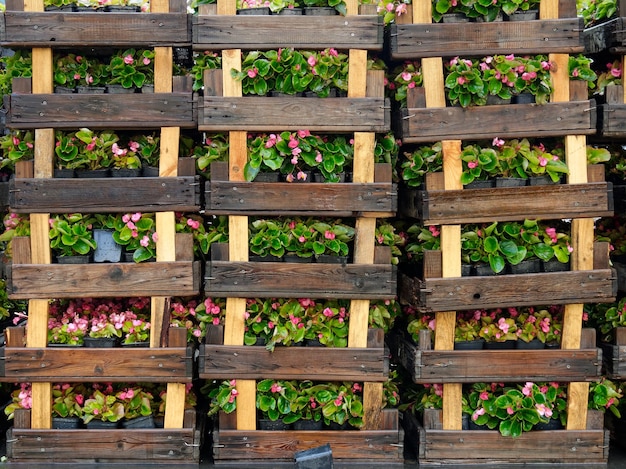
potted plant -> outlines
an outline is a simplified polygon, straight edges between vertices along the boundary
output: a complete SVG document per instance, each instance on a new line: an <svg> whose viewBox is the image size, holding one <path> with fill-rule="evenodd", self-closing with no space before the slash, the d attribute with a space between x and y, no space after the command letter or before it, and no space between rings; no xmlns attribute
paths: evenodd
<svg viewBox="0 0 626 469"><path fill-rule="evenodd" d="M48 322L48 345L82 346L84 338L88 331L89 324L89 320L85 317L77 312L72 308L63 308L62 312L57 312L59 305L50 305L50 316Z"/></svg>
<svg viewBox="0 0 626 469"><path fill-rule="evenodd" d="M427 313L423 313L419 312L421 313L415 314L414 319L410 320L406 327L407 332L410 336L413 342L418 346L420 341L419 342L420 331L427 330L434 331L436 327L436 321L434 316Z"/></svg>
<svg viewBox="0 0 626 469"><path fill-rule="evenodd" d="M502 9L505 14L509 17L509 21L517 12L532 12L535 16L527 17L525 16L521 18L528 19L536 19L537 9L539 5L539 0L504 0L502 4Z"/></svg>
<svg viewBox="0 0 626 469"><path fill-rule="evenodd" d="M286 429L300 417L295 411L296 407L295 404L298 394L295 381L266 379L258 382L257 385L256 406L259 412L259 429L264 430L282 430Z"/></svg>
<svg viewBox="0 0 626 469"><path fill-rule="evenodd" d="M281 305L273 299L247 299L246 304L246 311L244 317L245 321L244 344L253 346L256 345L261 345L265 346L267 342L271 339L275 325L273 321L269 318L275 314L275 310Z"/></svg>
<svg viewBox="0 0 626 469"><path fill-rule="evenodd" d="M443 167L443 158L441 142L437 142L430 146L423 146L411 152L403 152L404 159L402 160L400 173L402 181L410 188L423 188L425 178L428 173L440 172Z"/></svg>
<svg viewBox="0 0 626 469"><path fill-rule="evenodd" d="M52 428L73 429L79 428L83 415L83 406L87 390L83 384L57 383L52 386Z"/></svg>
<svg viewBox="0 0 626 469"><path fill-rule="evenodd" d="M93 218L78 213L58 215L50 219L50 228L49 233L50 245L58 261L65 263L88 262L91 252L97 247L93 237L92 226ZM81 256L80 260L75 256Z"/></svg>
<svg viewBox="0 0 626 469"><path fill-rule="evenodd" d="M321 430L323 427L322 408L322 404L317 397L317 393L324 390L324 384L316 384L309 380L298 382L298 395L295 400L293 406L293 411L300 418L293 423L294 430Z"/></svg>
<svg viewBox="0 0 626 469"><path fill-rule="evenodd" d="M281 222L268 219L258 219L251 222L249 228L249 243L250 251L253 255L258 256L250 260L275 261L281 259L285 252L285 248L288 243L288 235L285 231Z"/></svg>
<svg viewBox="0 0 626 469"><path fill-rule="evenodd" d="M481 326L479 334L485 341L485 348L492 349L503 349L513 348L517 339L517 326L514 319L510 317L499 316L493 313L481 316Z"/></svg>
<svg viewBox="0 0 626 469"><path fill-rule="evenodd" d="M278 300L279 307L270 309L269 322L273 323L272 333L266 343L266 350L274 351L275 346L279 344L288 346L292 344L302 343L305 337L306 329L306 322L303 320L305 316L305 309L297 299Z"/></svg>
<svg viewBox="0 0 626 469"><path fill-rule="evenodd" d="M204 144L194 146L190 156L195 159L197 172L207 179L210 179L210 173L211 163L218 162L228 161L229 146L227 134L212 134L214 135L207 136L203 143Z"/></svg>
<svg viewBox="0 0 626 469"><path fill-rule="evenodd" d="M622 75L621 60L614 60L616 61L606 63L606 69L597 75L594 94L600 95L604 95L605 90L607 86L616 85L621 85L622 81Z"/></svg>
<svg viewBox="0 0 626 469"><path fill-rule="evenodd" d="M317 341L320 345L330 347L346 347L348 343L348 323L349 313L347 307L338 300L328 300L324 302L315 302L312 300L307 300L305 336L306 344L311 345L313 341Z"/></svg>
<svg viewBox="0 0 626 469"><path fill-rule="evenodd" d="M142 165L141 159L133 148L138 149L138 146L133 143L135 142L130 142L130 149L119 146L117 142L111 146L112 155L111 158L111 174L115 177L138 177L141 171Z"/></svg>
<svg viewBox="0 0 626 469"><path fill-rule="evenodd" d="M11 402L4 407L4 412L7 417L7 420L13 420L15 410L20 409L32 409L32 387L30 383L19 383L19 387L11 392Z"/></svg>
<svg viewBox="0 0 626 469"><path fill-rule="evenodd" d="M121 422L123 428L155 428L153 416L153 406L152 402L154 398L152 394L141 386L136 385L131 387L127 387L121 390L116 394L116 398L121 402L124 410L124 417Z"/></svg>
<svg viewBox="0 0 626 469"><path fill-rule="evenodd" d="M124 89L130 90L141 89L145 93L144 85L149 85L154 83L154 49L137 49L131 48L124 50L119 50L112 56L109 64L107 70L111 77L110 85L119 84ZM111 92L111 88L109 85L109 92Z"/></svg>
<svg viewBox="0 0 626 469"><path fill-rule="evenodd" d="M617 301L610 303L597 303L592 305L588 305L585 309L589 316L589 320L600 333L600 341L607 343L614 343L616 328L626 326L626 296Z"/></svg>
<svg viewBox="0 0 626 469"><path fill-rule="evenodd" d="M217 52L211 51L203 51L194 54L193 66L191 68L190 72L193 78L192 90L195 92L202 92L204 85L204 71L212 69L222 69L221 57Z"/></svg>
<svg viewBox="0 0 626 469"><path fill-rule="evenodd" d="M105 177L109 175L109 167L111 163L112 149L113 144L119 141L119 137L114 132L106 130L97 133L87 128L82 128L74 134L79 141L78 162L73 164L77 177Z"/></svg>
<svg viewBox="0 0 626 469"><path fill-rule="evenodd" d="M236 387L236 380L225 380L218 383L217 381L209 381L202 387L201 392L207 396L209 400L209 408L208 415L211 416L217 414L220 410L230 415L236 408L236 398L238 394Z"/></svg>
<svg viewBox="0 0 626 469"><path fill-rule="evenodd" d="M98 386L89 397L85 400L83 410L83 421L87 428L117 428L119 421L124 417L125 411L124 407L115 394L111 383L103 386Z"/></svg>
<svg viewBox="0 0 626 469"><path fill-rule="evenodd" d="M127 213L116 219L114 238L115 242L123 246L125 251L125 257L137 263L156 259L156 243L158 240L158 236L155 230L155 223L154 214L137 212L135 213Z"/></svg>
<svg viewBox="0 0 626 469"><path fill-rule="evenodd" d="M408 60L392 69L386 79L387 88L394 101L398 103L401 108L407 108L407 98L408 90L423 86L423 76L420 62Z"/></svg>
<svg viewBox="0 0 626 469"><path fill-rule="evenodd" d="M521 103L520 95L530 95L537 104L543 104L547 103L553 90L550 74L552 66L547 57L542 55L519 58L516 58L521 62L517 69L518 76L514 84L516 103Z"/></svg>
<svg viewBox="0 0 626 469"><path fill-rule="evenodd" d="M140 161L138 165L142 170L142 175L145 176L158 177L159 173L160 149L160 136L153 133L148 135L141 134L131 138L129 144L129 148L139 157Z"/></svg>
<svg viewBox="0 0 626 469"><path fill-rule="evenodd" d="M457 56L445 63L446 76L444 82L445 87L447 91L447 98L451 105L459 104L462 107L476 106L485 105L487 101L487 94L486 89L479 66L471 60L467 59L463 59Z"/></svg>
<svg viewBox="0 0 626 469"><path fill-rule="evenodd" d="M461 183L468 188L474 188L493 187L493 182L491 178L498 174L498 154L495 148L482 148L475 144L463 147L460 157L462 162L463 170L461 176Z"/></svg>
<svg viewBox="0 0 626 469"><path fill-rule="evenodd" d="M363 427L363 416L364 412L362 398L362 385L358 383L342 382L333 382L327 384L325 388L316 393L316 398L322 405L322 413L325 425L330 429L348 429L352 427L357 429Z"/></svg>
<svg viewBox="0 0 626 469"><path fill-rule="evenodd" d="M316 262L337 262L345 264L349 251L348 243L352 242L354 238L355 232L354 228L343 223L339 219L334 221L317 221L311 224L310 228L318 234L312 243L312 247L316 257Z"/></svg>
<svg viewBox="0 0 626 469"><path fill-rule="evenodd" d="M377 328L382 329L386 334L390 331L394 325L396 319L402 315L402 308L399 302L395 299L386 299L384 300L374 300L370 301L370 308L368 318L368 323L370 328Z"/></svg>
<svg viewBox="0 0 626 469"><path fill-rule="evenodd" d="M149 346L149 342L151 325L148 318L138 315L131 311L125 311L122 326L122 346L131 346L145 347Z"/></svg>
<svg viewBox="0 0 626 469"><path fill-rule="evenodd" d="M481 323L481 319L483 311L479 310L473 311L464 311L457 312L454 341L454 346L455 350L470 350L477 349L479 350L483 348L484 340L480 335Z"/></svg>
<svg viewBox="0 0 626 469"><path fill-rule="evenodd" d="M118 315L115 313L98 312L94 311L91 315L88 335L83 338L84 346L91 348L106 348L115 347L122 336L122 327L123 321L117 319Z"/></svg>
<svg viewBox="0 0 626 469"><path fill-rule="evenodd" d="M14 130L0 137L0 149L2 149L2 159L0 163L0 168L15 172L15 164L19 161L26 161L34 159L34 133L31 131Z"/></svg>

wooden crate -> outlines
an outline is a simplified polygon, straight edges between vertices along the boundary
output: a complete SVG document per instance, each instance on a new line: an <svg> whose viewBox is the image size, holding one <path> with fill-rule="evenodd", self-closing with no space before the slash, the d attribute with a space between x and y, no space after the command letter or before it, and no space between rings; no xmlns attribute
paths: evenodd
<svg viewBox="0 0 626 469"><path fill-rule="evenodd" d="M512 54L519 55L561 53L580 53L585 50L582 36L583 26L582 18L565 18L563 19L514 22L406 24L392 24L389 29L387 39L392 59L397 60L445 56L486 56L496 54Z"/></svg>
<svg viewBox="0 0 626 469"><path fill-rule="evenodd" d="M333 431L329 430L313 431L297 431L293 430L281 431L236 430L232 425L224 429L224 423L229 419L220 419L220 426L213 431L213 457L216 465L236 464L237 468L247 465L275 464L276 466L286 463L293 464L295 452L318 447L325 444L331 444L333 460L335 464L347 463L348 464L365 463L370 467L377 464L386 467L404 466L403 445L404 435L398 424L398 413L396 409L383 409L380 428L376 430Z"/></svg>
<svg viewBox="0 0 626 469"><path fill-rule="evenodd" d="M153 47L158 46L189 47L191 43L190 16L184 11L177 13L144 13L140 14L87 12L40 12L6 11L0 19L0 41L4 47L42 47L42 44L52 44L56 47L89 47Z"/></svg>
<svg viewBox="0 0 626 469"><path fill-rule="evenodd" d="M492 467L538 465L567 468L574 467L595 468L606 467L609 453L609 434L603 427L603 419L590 411L588 415L587 428L583 430L558 430L526 432L516 438L504 437L496 430L447 430L437 429L437 416L420 421L411 413L403 413L402 422L405 432L405 445L414 449L418 459L419 467L435 467L460 465L479 465ZM425 425L427 421L435 424Z"/></svg>
<svg viewBox="0 0 626 469"><path fill-rule="evenodd" d="M226 49L259 50L287 47L298 49L323 49L327 47L333 47L337 49L362 49L376 51L383 51L383 18L377 15L355 15L348 17L338 15L332 16L275 16L205 15L201 13L193 18L193 48L200 51Z"/></svg>
<svg viewBox="0 0 626 469"><path fill-rule="evenodd" d="M205 209L213 214L230 214L280 216L289 216L311 214L319 216L351 217L372 212L379 216L382 212L392 217L397 210L397 186L391 182L392 169L390 164L375 164L375 181L371 183L276 183L228 181L228 170L227 163L220 163L211 164L211 181L205 185ZM315 205L310 204L311 199L315 200Z"/></svg>
<svg viewBox="0 0 626 469"><path fill-rule="evenodd" d="M479 350L475 351L453 350L433 350L429 338L420 336L420 344L416 345L406 334L399 334L392 342L398 345L392 351L404 369L408 371L415 383L448 383L557 381L561 382L597 380L601 375L603 351L595 347L595 329L584 329L581 349L505 350ZM484 363L490 363L487 368Z"/></svg>
<svg viewBox="0 0 626 469"><path fill-rule="evenodd" d="M202 440L202 426L197 424L195 410L186 410L183 428L177 429L127 429L87 430L29 429L30 417L19 418L27 423L28 428L10 428L7 433L7 456L10 461L17 463L40 463L52 464L56 463L107 464L174 464L178 467L197 466L200 459L200 448Z"/></svg>
<svg viewBox="0 0 626 469"><path fill-rule="evenodd" d="M613 343L609 343L600 341L598 344L603 352L603 358L604 372L610 380L621 380L626 379L626 327L618 327L615 332L615 337Z"/></svg>
<svg viewBox="0 0 626 469"><path fill-rule="evenodd" d="M7 110L6 127L18 129L33 129L53 127L57 129L73 129L87 126L92 129L113 128L120 130L129 129L147 129L165 127L196 128L196 112L191 93L178 92L174 93L95 94L13 94L3 102Z"/></svg>
<svg viewBox="0 0 626 469"><path fill-rule="evenodd" d="M599 134L605 137L618 138L626 136L626 126L625 122L626 116L626 107L623 96L623 87L620 85L610 85L605 88L605 95L606 103L599 105L598 120L598 130Z"/></svg>
<svg viewBox="0 0 626 469"><path fill-rule="evenodd" d="M136 381L161 383L166 381L191 382L193 375L193 357L194 351L191 347L177 346L158 348L127 348L123 347L104 349L78 347L68 348L64 347L24 348L25 327L10 328L11 343L0 349L0 381L13 383L20 382L49 382L53 381L76 382L131 382ZM169 342L182 345L186 340L186 330L179 328L169 328Z"/></svg>
<svg viewBox="0 0 626 469"><path fill-rule="evenodd" d="M367 348L301 347L295 346L277 347L272 351L268 351L262 346L243 346L223 345L223 326L211 326L207 331L206 342L200 346L198 365L198 374L201 379L249 379L260 380L268 378L289 380L294 379L304 380L312 379L311 370L315 370L315 381L354 381L383 382L388 379L389 367L389 351L384 348L384 332L380 329L369 329Z"/></svg>

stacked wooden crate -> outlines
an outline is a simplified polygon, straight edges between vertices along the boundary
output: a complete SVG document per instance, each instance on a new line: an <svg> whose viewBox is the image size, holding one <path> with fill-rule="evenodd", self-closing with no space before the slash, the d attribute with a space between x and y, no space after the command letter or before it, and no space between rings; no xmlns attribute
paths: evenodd
<svg viewBox="0 0 626 469"><path fill-rule="evenodd" d="M21 415L8 436L7 455L13 461L173 461L180 465L199 462L200 432L195 423L195 413L185 414L186 384L192 380L192 353L187 347L185 330L169 329L168 296L199 293L199 265L193 261L192 244L176 236L174 210L199 210L200 193L193 169L185 175L180 172L178 155L180 127L195 127L191 92L173 92L172 46L191 44L186 5L153 0L150 14L44 12L42 0L9 2L3 19L2 44L8 47L32 48L33 73L30 93L12 95L7 103L7 128L35 129L35 167L18 170L12 184L10 206L13 211L30 214L31 237L14 239L10 296L29 300L27 333L21 328L10 328L4 354L4 381L32 382L32 409ZM118 263L77 266L53 264L48 233L50 213L123 213L127 211L156 211L156 228L159 234L156 263ZM52 380L72 382L168 382L164 429L145 430L51 430L51 384ZM111 297L151 296L151 348L142 350L52 349L47 347L49 298ZM112 179L83 181L53 179L55 130L82 127L97 129L160 129L161 147L159 178ZM57 95L53 93L52 63L53 47L97 48L106 47L155 47L155 93L126 95Z"/></svg>
<svg viewBox="0 0 626 469"><path fill-rule="evenodd" d="M608 245L594 245L593 217L612 213L610 187L586 165L586 136L597 132L592 103L588 101L586 89L569 91L568 54L583 51L580 20L575 18L574 2L542 0L539 20L516 23L431 24L431 2L427 0L413 3L413 24L397 24L391 30L391 55L395 59L421 58L426 106L406 109L396 122L403 143L443 140L443 174L416 199L409 200L407 214L421 217L425 224L441 224L441 250L436 257L425 262L429 267L422 280L400 276L400 300L436 312L434 351L429 351L428 340L418 348L405 342L398 345L398 354L417 382L443 383L443 409L439 422L418 422L407 415L407 434L412 432L420 466L471 463L524 463L607 463L609 442L601 424L588 426L587 411L588 381L600 376L599 359L593 336L586 339L582 329L583 303L609 300L615 296L614 274L608 265ZM461 278L461 224L527 218L572 218L571 235L573 250L569 272ZM547 105L506 105L462 108L445 106L442 56L484 56L499 53L520 55L546 52L555 66L551 73L555 92ZM525 433L516 439L502 437L498 432L462 430L461 383L493 380L499 382L551 381L562 378L569 383L567 430ZM567 184L549 189L534 187L461 190L461 140L533 137L563 137L569 173ZM561 350L526 351L453 351L456 310L550 304L565 304ZM567 197L570 207L561 206L559 191L574 191ZM549 206L536 204L541 199L551 201ZM587 190L597 193L585 202Z"/></svg>
<svg viewBox="0 0 626 469"><path fill-rule="evenodd" d="M375 251L376 218L392 216L396 210L395 186L391 183L391 168L374 166L375 133L389 131L389 109L385 104L382 71L367 72L367 50L383 50L382 24L377 14L359 15L357 1L348 2L348 16L237 16L234 1L218 1L216 10L204 10L194 21L194 47L198 50L222 50L222 79L205 81L204 95L199 104L198 129L205 131L228 131L230 148L228 172L221 176L213 172L206 193L206 212L229 215L229 251L207 262L204 290L207 295L227 297L226 317L223 335L202 346L199 368L200 378L237 379L236 423L222 419L213 433L213 457L217 463L275 463L293 461L295 452L330 443L335 461L363 462L390 465L403 463L402 442L396 410L383 411L383 382L387 380L384 345L379 333L368 342L369 299L394 298L396 291L396 276L388 255L380 262ZM274 132L304 129L319 133L349 133L354 135L353 182L336 184L314 183L303 184L246 182L242 173L247 157L247 131ZM340 381L364 381L364 428L353 431L260 431L256 429L256 380L268 378ZM246 297L325 298L350 299L348 349L309 349L295 360L291 349L282 347L271 352L243 346L245 301ZM230 69L241 70L241 50L266 50L280 47L320 50L330 47L349 51L348 97L337 98L269 97L242 96L241 83L231 79ZM353 262L346 265L248 262L248 219L250 215L281 216L298 215L356 217ZM323 363L332 363L332 367L319 367Z"/></svg>

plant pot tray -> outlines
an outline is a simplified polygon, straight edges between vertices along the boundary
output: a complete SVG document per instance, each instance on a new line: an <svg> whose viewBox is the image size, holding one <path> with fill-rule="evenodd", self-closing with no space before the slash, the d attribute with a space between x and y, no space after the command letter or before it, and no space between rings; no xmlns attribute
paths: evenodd
<svg viewBox="0 0 626 469"><path fill-rule="evenodd" d="M397 355L400 363L409 373L415 383L456 383L501 382L552 381L568 382L573 381L590 381L601 377L602 351L596 347L572 350L551 349L535 350L478 350L474 351L454 350L423 350L407 337L400 337L397 342L398 346ZM487 368L484 363L490 363Z"/></svg>
<svg viewBox="0 0 626 469"><path fill-rule="evenodd" d="M219 297L249 297L273 297L296 298L308 297L324 299L329 298L360 299L388 299L396 297L396 267L389 264L325 264L317 263L309 264L274 262L243 262L211 261L206 263L206 273L204 291L207 295Z"/></svg>
<svg viewBox="0 0 626 469"><path fill-rule="evenodd" d="M189 16L185 13L143 13L139 14L86 12L36 12L6 11L0 23L0 41L4 47L41 47L53 44L57 47L151 47L160 46L177 47L189 46L191 42L191 28L189 22Z"/></svg>
<svg viewBox="0 0 626 469"><path fill-rule="evenodd" d="M203 131L228 131L232 130L253 131L272 131L278 128L291 131L307 129L313 132L351 132L358 131L383 133L389 131L390 127L389 101L381 97L349 98L271 97L247 96L238 98L215 96L204 96L198 110L198 130Z"/></svg>
<svg viewBox="0 0 626 469"><path fill-rule="evenodd" d="M408 190L400 194L400 209L405 215L419 219L426 225L480 223L490 221L509 221L526 219L530 213L533 218L544 219L585 218L613 216L612 184L604 182L583 184L558 184L542 186L528 186L513 188L496 188L461 190Z"/></svg>
<svg viewBox="0 0 626 469"><path fill-rule="evenodd" d="M169 211L194 212L200 210L200 182L198 177L169 177L157 178L137 177L139 178L61 179L11 179L9 204L12 210L21 213L71 213L75 212L88 213L116 213Z"/></svg>
<svg viewBox="0 0 626 469"><path fill-rule="evenodd" d="M282 16L201 15L193 17L193 48L200 51L226 49L261 50L289 47L297 49L322 49L328 47L339 49L355 49L381 51L383 47L383 25L382 18L376 15L328 16Z"/></svg>
<svg viewBox="0 0 626 469"><path fill-rule="evenodd" d="M17 429L13 428L8 430L7 445L7 455L10 461L21 462L33 462L50 464L50 462L113 463L123 464L132 461L136 464L176 464L176 467L184 467L188 464L198 468L200 454L201 432L193 428L171 429L135 429L85 430Z"/></svg>
<svg viewBox="0 0 626 469"><path fill-rule="evenodd" d="M493 467L514 467L518 466L529 467L536 465L569 468L574 467L589 468L606 467L609 451L609 432L602 429L535 431L526 432L516 438L504 437L496 430L454 430L426 429L411 413L403 413L403 422L407 446L414 449L418 459L419 467L431 467L471 465L477 465Z"/></svg>
<svg viewBox="0 0 626 469"><path fill-rule="evenodd" d="M61 380L70 382L79 381L96 381L127 382L131 381L160 382L190 382L192 378L193 350L185 347L159 348L115 348L101 349L80 347L68 349L59 347L44 348L6 347L0 349L3 358L1 380L5 382L48 382Z"/></svg>
<svg viewBox="0 0 626 469"><path fill-rule="evenodd" d="M421 279L400 274L399 283L399 296L402 302L421 308L434 311L451 311L475 309L486 309L502 307L605 302L613 302L617 293L617 281L614 269L598 269L594 270L508 275L482 276Z"/></svg>
<svg viewBox="0 0 626 469"><path fill-rule="evenodd" d="M583 25L582 18L567 18L563 19L511 22L460 23L392 24L389 29L388 38L392 60L402 60L428 57L477 56L484 56L496 54L512 54L519 55L561 53L580 53L585 51L582 37Z"/></svg>
<svg viewBox="0 0 626 469"><path fill-rule="evenodd" d="M12 284L6 288L12 299L58 298L113 297L117 296L123 291L126 296L193 296L200 292L200 263L188 261L172 262L114 263L71 265L47 264L12 264Z"/></svg>
<svg viewBox="0 0 626 469"><path fill-rule="evenodd" d="M123 129L146 129L166 127L194 128L197 122L191 93L140 93L133 94L13 94L4 102L7 109L7 128L32 129L53 127L57 129L74 129L78 127L88 127L94 129L108 128Z"/></svg>
<svg viewBox="0 0 626 469"><path fill-rule="evenodd" d="M321 446L331 443L333 463L364 463L363 467L372 467L378 465L404 467L403 442L404 435L398 424L398 414L396 409L383 410L380 429L376 430L358 430L336 431L331 430L311 431L299 431L293 430L281 431L241 430L218 428L213 434L213 458L216 465L235 464L235 467L242 467L247 463L251 465L290 463L292 468L296 452Z"/></svg>
<svg viewBox="0 0 626 469"><path fill-rule="evenodd" d="M596 122L595 103L591 101L550 102L544 105L532 104L512 104L468 107L418 108L401 109L395 121L401 124L396 131L404 143L418 143L449 139L454 140L491 139L495 134L500 138L515 138L531 136L540 137L573 135L591 135L596 133Z"/></svg>
<svg viewBox="0 0 626 469"><path fill-rule="evenodd" d="M615 331L615 337L613 343L599 341L599 346L602 350L603 356L604 373L606 373L609 379L622 380L626 379L626 327L618 327Z"/></svg>

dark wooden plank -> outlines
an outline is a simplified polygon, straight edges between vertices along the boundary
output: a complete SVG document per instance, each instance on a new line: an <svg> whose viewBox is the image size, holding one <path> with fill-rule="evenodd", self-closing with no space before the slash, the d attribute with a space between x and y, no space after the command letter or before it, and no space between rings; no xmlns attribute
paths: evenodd
<svg viewBox="0 0 626 469"><path fill-rule="evenodd" d="M31 429L9 429L10 436L7 440L7 452L11 460L29 460L44 461L48 464L52 461L106 462L111 461L119 462L132 461L143 462L147 461L168 463L179 462L199 462L199 434L191 427L181 429L134 429L130 431L126 429L114 430L53 430Z"/></svg>
<svg viewBox="0 0 626 469"><path fill-rule="evenodd" d="M365 212L395 212L397 208L397 191L395 186L390 183L359 183L310 183L306 184L278 183L214 181L206 184L205 200L207 211L225 211L229 213L240 213L259 214L278 211L285 214L291 212L329 213L338 212L346 213Z"/></svg>
<svg viewBox="0 0 626 469"><path fill-rule="evenodd" d="M216 461L241 460L253 460L260 464L263 460L294 461L295 452L317 447L331 443L333 460L349 459L374 460L378 463L386 462L403 461L401 432L397 430L325 431L263 431L221 430L214 432L213 455Z"/></svg>
<svg viewBox="0 0 626 469"><path fill-rule="evenodd" d="M0 182L0 207L4 209L9 206L9 182Z"/></svg>
<svg viewBox="0 0 626 469"><path fill-rule="evenodd" d="M229 346L204 344L200 348L201 359L198 377L204 379L217 379L226 377L240 379L311 379L311 370L315 369L315 379L322 381L338 381L345 380L354 381L385 382L388 377L385 365L386 358L384 348L360 348L294 347L277 347L271 352L262 347L254 346Z"/></svg>
<svg viewBox="0 0 626 469"><path fill-rule="evenodd" d="M615 18L607 22L587 28L582 32L586 55L587 54L591 54L603 52L613 43L614 32L617 27L620 20L619 18Z"/></svg>
<svg viewBox="0 0 626 469"><path fill-rule="evenodd" d="M54 298L115 297L123 291L127 296L191 296L199 293L200 277L200 262L148 262L146 263L123 263L78 265L40 264L13 264L12 269L12 282L8 290L12 299Z"/></svg>
<svg viewBox="0 0 626 469"><path fill-rule="evenodd" d="M396 60L444 56L448 57L470 55L479 57L495 54L513 54L518 55L560 53L580 53L584 51L584 45L582 37L583 25L582 18L567 18L567 19L512 22L411 24L391 24L389 39L392 59Z"/></svg>
<svg viewBox="0 0 626 469"><path fill-rule="evenodd" d="M185 347L169 348L135 348L131 349L125 348L95 349L91 348L5 348L5 372L3 382L46 382L63 380L71 382L107 381L118 382L130 381L163 382L190 382L192 378L192 350Z"/></svg>
<svg viewBox="0 0 626 469"><path fill-rule="evenodd" d="M247 96L240 98L205 96L199 108L198 127L200 131L226 131L230 130L267 131L279 128L285 130L297 130L305 128L314 131L345 132L361 131L386 132L390 129L389 101L382 98L336 98L270 97ZM263 119L259 119L259 115L263 115Z"/></svg>
<svg viewBox="0 0 626 469"><path fill-rule="evenodd" d="M602 354L600 349L570 350L551 349L547 350L500 350L460 351L419 350L416 344L403 339L400 357L401 363L416 383L450 383L499 382L554 381L590 381L597 380L601 374Z"/></svg>
<svg viewBox="0 0 626 469"><path fill-rule="evenodd" d="M348 49L353 48L380 51L383 45L383 24L380 17L376 16L292 16L231 16L227 15L211 16L200 16L193 17L193 46L195 50L237 49L250 50L276 49L282 47L290 47L304 49L323 49L329 47L340 49Z"/></svg>
<svg viewBox="0 0 626 469"><path fill-rule="evenodd" d="M138 14L87 12L5 12L5 34L0 39L2 45L8 47L41 47L47 45L57 47L82 45L80 46L145 47L165 46L178 47L191 45L191 30L187 13L146 13Z"/></svg>
<svg viewBox="0 0 626 469"><path fill-rule="evenodd" d="M192 128L196 125L192 96L187 93L143 93L139 94L51 94L11 95L8 105L7 128L27 129L42 128L53 126L58 129L70 129L79 127L129 129L159 128L169 126Z"/></svg>
<svg viewBox="0 0 626 469"><path fill-rule="evenodd" d="M396 297L396 268L390 265L341 264L312 264L259 262L236 262L212 261L207 263L204 290L206 294L213 296L245 296L300 298L305 297L318 298L375 299Z"/></svg>
<svg viewBox="0 0 626 469"><path fill-rule="evenodd" d="M599 132L602 136L609 137L626 137L626 104L612 104L603 104L599 106L599 112L598 114L600 121L598 125Z"/></svg>
<svg viewBox="0 0 626 469"><path fill-rule="evenodd" d="M400 287L400 297L414 305L435 311L449 311L475 309L485 309L512 306L609 302L613 301L617 293L615 271L611 269L514 275L501 275L474 277L444 278L412 279L401 274Z"/></svg>
<svg viewBox="0 0 626 469"><path fill-rule="evenodd" d="M63 179L11 179L10 205L12 210L19 213L122 213L134 211L149 212L170 210L175 211L198 211L200 207L200 181L198 177L181 177L141 178Z"/></svg>
<svg viewBox="0 0 626 469"><path fill-rule="evenodd" d="M502 138L526 137L530 135L539 136L590 135L596 133L596 122L595 103L591 101L538 104L519 104L469 107L469 108L454 107L421 109L415 108L402 110L402 115L398 117L402 123L401 138L404 143L430 142L441 139L475 139L492 138L495 134Z"/></svg>
<svg viewBox="0 0 626 469"><path fill-rule="evenodd" d="M603 430L566 430L525 432L517 438L504 437L497 431L474 430L470 431L435 430L420 430L420 445L418 459L421 468L423 464L434 463L441 464L442 460L447 464L485 464L500 468L507 463L530 463L561 464L569 468L566 464L600 462L607 462L604 449L608 444L608 433Z"/></svg>
<svg viewBox="0 0 626 469"><path fill-rule="evenodd" d="M409 196L417 197L416 212L411 213L408 208L404 211L407 215L421 219L427 225L478 223L493 221L502 221L521 220L532 214L532 218L547 219L588 218L609 216L613 215L611 185L606 183L591 183L587 184L563 184L543 186L531 186L515 188L501 188L437 191L410 191ZM545 199L554 201L548 206L544 203ZM406 199L402 197L401 204Z"/></svg>

